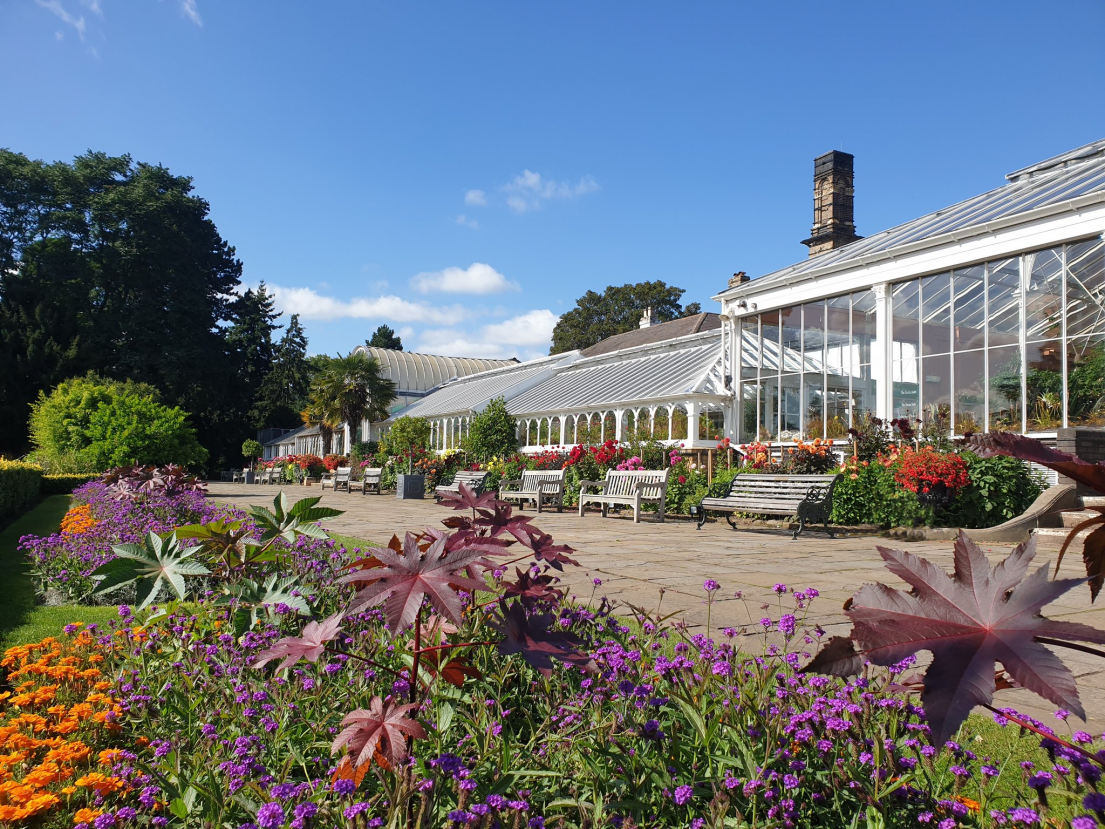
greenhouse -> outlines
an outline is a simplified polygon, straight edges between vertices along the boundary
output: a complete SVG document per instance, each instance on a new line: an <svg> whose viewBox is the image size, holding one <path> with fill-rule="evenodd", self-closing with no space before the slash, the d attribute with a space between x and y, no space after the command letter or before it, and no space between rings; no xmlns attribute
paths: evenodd
<svg viewBox="0 0 1105 829"><path fill-rule="evenodd" d="M941 423L954 435L1000 428L1051 438L1060 427L1105 423L1105 146L1105 139L1014 172L1000 188L864 239L853 227L853 156L836 151L815 160L815 213L807 260L753 280L739 273L716 298L722 310L655 325L646 310L638 329L607 339L589 348L471 374L446 381L399 413L430 419L436 450L458 447L474 414L500 395L519 422L519 443L525 450L645 435L694 448L712 447L722 436L741 442L845 437L859 417L920 419Z"/></svg>

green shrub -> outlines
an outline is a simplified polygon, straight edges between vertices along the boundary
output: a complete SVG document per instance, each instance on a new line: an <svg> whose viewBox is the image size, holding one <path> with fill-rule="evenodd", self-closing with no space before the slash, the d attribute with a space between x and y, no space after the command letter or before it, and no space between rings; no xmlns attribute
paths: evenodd
<svg viewBox="0 0 1105 829"><path fill-rule="evenodd" d="M99 475L89 474L50 474L42 476L41 495L69 494L78 487L93 480L99 479Z"/></svg>
<svg viewBox="0 0 1105 829"><path fill-rule="evenodd" d="M502 396L491 400L482 412L478 413L471 421L468 432L461 445L471 460L482 463L496 457L507 457L513 455L518 449L517 421L510 415Z"/></svg>
<svg viewBox="0 0 1105 829"><path fill-rule="evenodd" d="M405 416L397 419L383 438L383 445L388 455L400 455L414 448L425 448L429 446L431 437L431 425L428 419L417 417Z"/></svg>
<svg viewBox="0 0 1105 829"><path fill-rule="evenodd" d="M262 457L264 449L261 443L254 439L247 439L242 446L242 451L243 457L252 462Z"/></svg>
<svg viewBox="0 0 1105 829"><path fill-rule="evenodd" d="M91 375L63 381L48 396L42 392L32 408L30 428L36 459L49 473L81 473L102 471L127 464L156 464L203 465L208 453L198 442L188 414L179 408L161 405L157 390L145 384L105 380Z"/></svg>
<svg viewBox="0 0 1105 829"><path fill-rule="evenodd" d="M1025 464L1014 457L982 458L970 452L962 452L961 456L967 461L970 484L961 491L947 509L941 511L937 517L941 525L968 528L981 528L995 526L1023 513L1042 491Z"/></svg>
<svg viewBox="0 0 1105 829"><path fill-rule="evenodd" d="M42 475L42 471L38 466L23 462L0 459L0 518L17 516L28 509L40 493Z"/></svg>
<svg viewBox="0 0 1105 829"><path fill-rule="evenodd" d="M873 524L885 527L912 526L932 523L932 509L919 503L916 494L901 487L894 481L894 469L876 460L865 465L863 461L851 463L833 491L833 508L831 522L842 525Z"/></svg>

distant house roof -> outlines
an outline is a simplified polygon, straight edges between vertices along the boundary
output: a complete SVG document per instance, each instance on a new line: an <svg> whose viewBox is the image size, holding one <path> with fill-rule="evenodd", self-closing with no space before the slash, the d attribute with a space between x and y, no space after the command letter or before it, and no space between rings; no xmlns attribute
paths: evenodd
<svg viewBox="0 0 1105 829"><path fill-rule="evenodd" d="M705 312L690 316L633 330L607 338L581 351L583 357L593 357L643 345L647 345L721 328L720 316L715 313Z"/></svg>
<svg viewBox="0 0 1105 829"><path fill-rule="evenodd" d="M491 359L458 357L424 354L372 347L359 346L354 349L354 353L363 353L375 359L384 370L386 377L396 383L399 394L411 391L428 391L454 378L463 377L493 369L518 364L518 359Z"/></svg>
<svg viewBox="0 0 1105 829"><path fill-rule="evenodd" d="M318 434L318 426L302 426L298 428L268 441L263 445L271 446L294 442L295 439L302 436L308 436Z"/></svg>

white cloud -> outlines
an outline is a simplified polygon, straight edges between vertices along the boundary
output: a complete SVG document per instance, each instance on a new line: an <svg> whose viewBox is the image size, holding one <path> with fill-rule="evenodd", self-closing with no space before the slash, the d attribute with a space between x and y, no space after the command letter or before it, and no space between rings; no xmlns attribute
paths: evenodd
<svg viewBox="0 0 1105 829"><path fill-rule="evenodd" d="M485 206L488 202L485 191L474 189L466 192L464 201L466 205L479 206Z"/></svg>
<svg viewBox="0 0 1105 829"><path fill-rule="evenodd" d="M61 20L75 29L81 41L85 40L86 24L85 19L82 15L78 17L71 14L66 10L59 0L35 0L38 5L50 11Z"/></svg>
<svg viewBox="0 0 1105 829"><path fill-rule="evenodd" d="M521 213L540 208L544 202L555 199L571 199L597 191L602 189L591 175L585 175L575 183L545 179L538 173L526 169L501 189L508 194L507 205L516 212Z"/></svg>
<svg viewBox="0 0 1105 829"><path fill-rule="evenodd" d="M451 356L463 356L507 359L513 357L525 360L547 355L553 331L559 317L547 309L539 309L530 311L499 323L488 324L477 331L460 331L456 329L429 329L422 333L418 347L420 351Z"/></svg>
<svg viewBox="0 0 1105 829"><path fill-rule="evenodd" d="M103 18L103 12L99 2L99 0L80 0L81 5L85 6L93 13L102 18Z"/></svg>
<svg viewBox="0 0 1105 829"><path fill-rule="evenodd" d="M203 26L202 19L198 12L196 0L180 0L181 13L197 26Z"/></svg>
<svg viewBox="0 0 1105 829"><path fill-rule="evenodd" d="M509 290L517 291L521 289L518 284L507 279L489 265L481 263L474 263L466 269L451 266L440 271L419 273L411 281L412 286L422 294L434 292L457 293L479 295L496 293Z"/></svg>
<svg viewBox="0 0 1105 829"><path fill-rule="evenodd" d="M477 220L469 218L464 214L459 214L456 220L456 224L474 229L478 229L479 225Z"/></svg>
<svg viewBox="0 0 1105 829"><path fill-rule="evenodd" d="M308 287L286 287L268 284L267 289L274 295L277 310L286 314L298 313L305 319L329 320L342 318L383 319L404 322L440 325L454 324L466 316L464 309L458 306L440 307L410 301L391 295L371 298L359 297L344 299L323 295Z"/></svg>

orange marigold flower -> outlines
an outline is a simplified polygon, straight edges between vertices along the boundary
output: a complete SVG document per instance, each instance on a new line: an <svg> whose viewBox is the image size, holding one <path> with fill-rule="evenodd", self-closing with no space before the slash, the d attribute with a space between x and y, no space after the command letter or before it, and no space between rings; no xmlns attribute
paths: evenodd
<svg viewBox="0 0 1105 829"><path fill-rule="evenodd" d="M74 824L83 823L91 823L103 812L100 810L87 808L83 808L74 814Z"/></svg>

